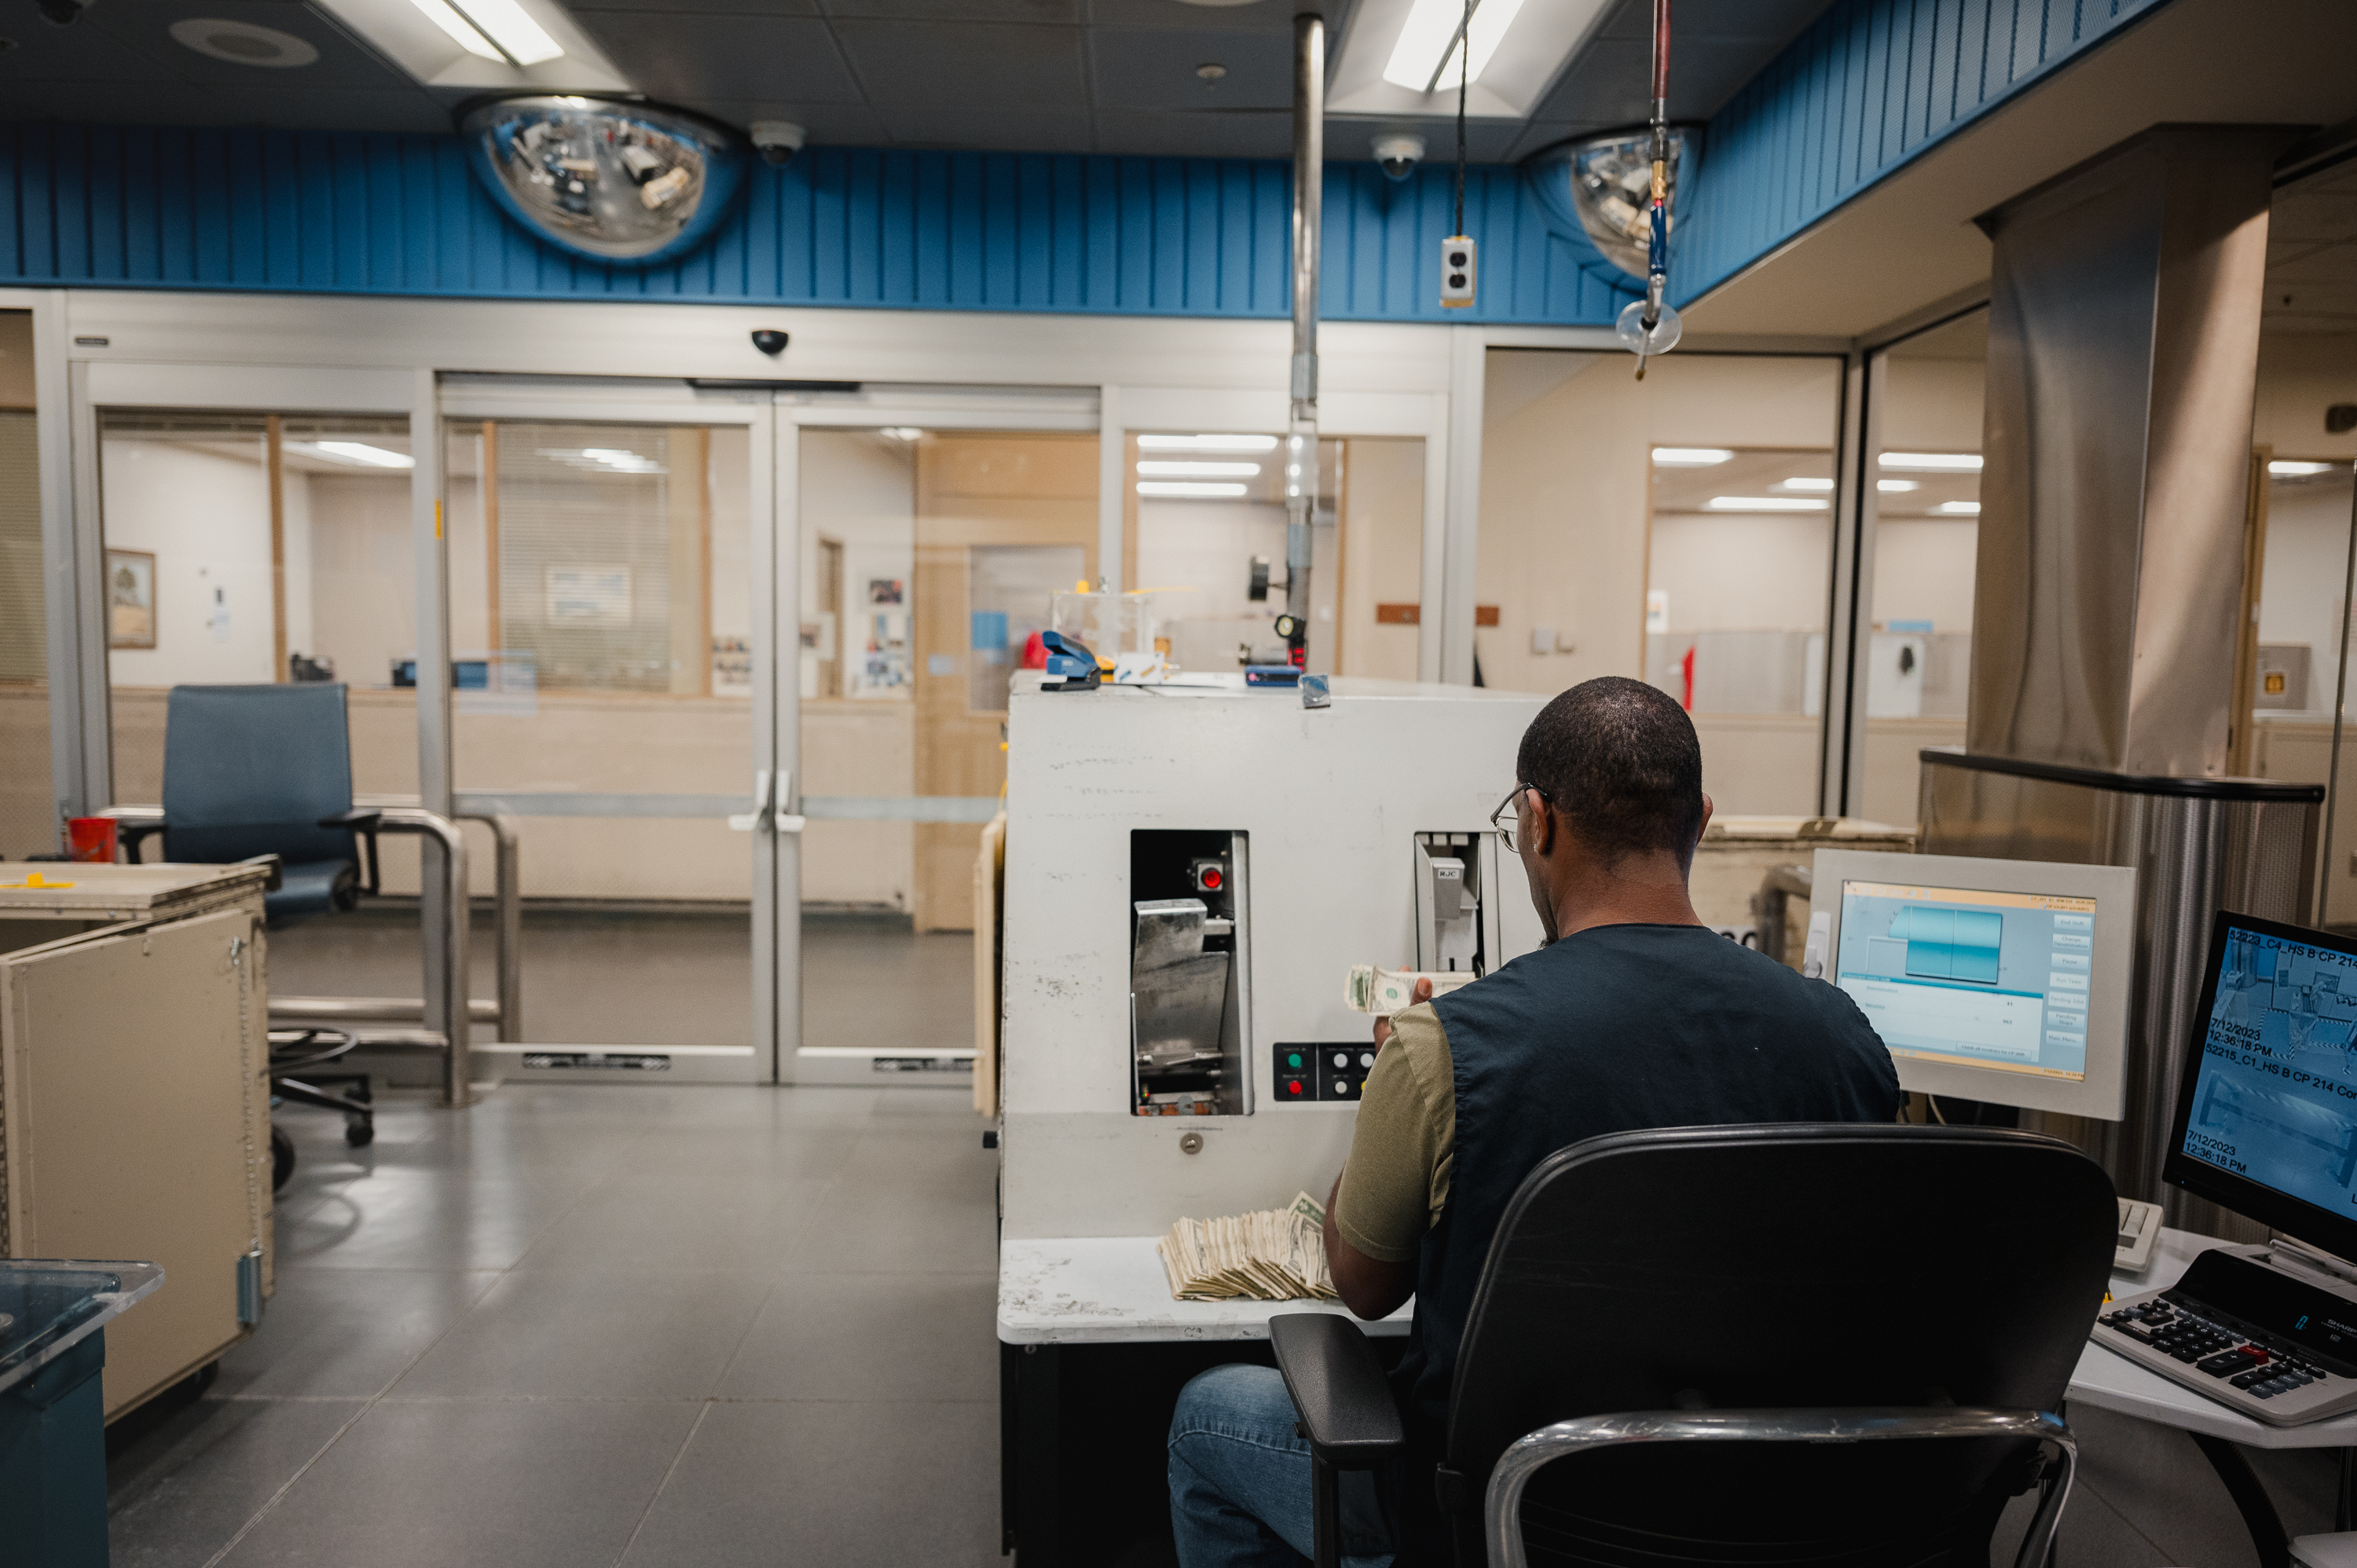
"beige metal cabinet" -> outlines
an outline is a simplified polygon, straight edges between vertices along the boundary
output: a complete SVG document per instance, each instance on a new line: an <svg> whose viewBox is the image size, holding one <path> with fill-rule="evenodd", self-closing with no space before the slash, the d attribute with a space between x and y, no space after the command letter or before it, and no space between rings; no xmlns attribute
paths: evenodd
<svg viewBox="0 0 2357 1568"><path fill-rule="evenodd" d="M271 1208L263 872L248 867L0 865L0 1254L20 1257L141 1259L165 1267L164 1287L109 1330L103 1406L111 1420L202 1367L245 1336L270 1288ZM27 870L72 886L26 887Z"/></svg>

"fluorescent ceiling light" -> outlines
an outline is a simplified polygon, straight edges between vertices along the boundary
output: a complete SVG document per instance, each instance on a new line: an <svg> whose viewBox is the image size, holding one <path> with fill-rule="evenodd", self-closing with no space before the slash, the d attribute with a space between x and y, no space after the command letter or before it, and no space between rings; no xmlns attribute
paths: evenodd
<svg viewBox="0 0 2357 1568"><path fill-rule="evenodd" d="M2267 469L2272 477L2309 477L2330 471L2339 466L2334 463L2294 460L2270 460Z"/></svg>
<svg viewBox="0 0 2357 1568"><path fill-rule="evenodd" d="M326 440L314 443L289 442L285 444L288 450L337 461L378 467L408 469L414 467L414 458L411 456L357 442Z"/></svg>
<svg viewBox="0 0 2357 1568"><path fill-rule="evenodd" d="M1136 438L1139 448L1144 451L1168 451L1217 453L1254 453L1273 451L1280 439L1273 435L1240 434L1208 434L1204 435L1140 435Z"/></svg>
<svg viewBox="0 0 2357 1568"><path fill-rule="evenodd" d="M1981 503L1976 500L1964 501L1959 500L1941 503L1932 509L1934 513L1948 515L1978 515L1982 510Z"/></svg>
<svg viewBox="0 0 2357 1568"><path fill-rule="evenodd" d="M1824 499L1791 496L1774 497L1751 497L1720 496L1711 498L1706 504L1706 510L1727 511L1775 512L1789 511L1814 511L1826 510L1830 503Z"/></svg>
<svg viewBox="0 0 2357 1568"><path fill-rule="evenodd" d="M1468 83L1479 81L1523 5L1524 0L1475 0L1469 25L1462 0L1415 0L1383 72L1383 81L1419 92L1437 91L1465 80ZM1470 68L1467 68L1459 38L1460 27L1471 40Z"/></svg>
<svg viewBox="0 0 2357 1568"><path fill-rule="evenodd" d="M412 4L442 31L468 52L480 58L504 63L506 57L479 31L444 0L412 0Z"/></svg>
<svg viewBox="0 0 2357 1568"><path fill-rule="evenodd" d="M1139 476L1171 478L1251 478L1262 472L1260 465L1249 462L1184 460L1141 460L1135 465Z"/></svg>
<svg viewBox="0 0 2357 1568"><path fill-rule="evenodd" d="M904 426L882 427L877 433L882 436L898 441L912 443L922 438L925 433L921 428Z"/></svg>
<svg viewBox="0 0 2357 1568"><path fill-rule="evenodd" d="M1137 482L1136 491L1141 497L1173 499L1241 499L1248 493L1247 485L1232 482L1144 481Z"/></svg>
<svg viewBox="0 0 2357 1568"><path fill-rule="evenodd" d="M1803 477L1793 477L1781 481L1773 488L1794 491L1828 492L1835 489L1835 481L1831 478Z"/></svg>
<svg viewBox="0 0 2357 1568"><path fill-rule="evenodd" d="M519 66L530 66L562 57L565 49L514 0L457 0L457 6L475 27L490 36L493 42Z"/></svg>
<svg viewBox="0 0 2357 1568"><path fill-rule="evenodd" d="M1652 451L1652 463L1658 467L1708 467L1725 463L1735 456L1733 450L1716 448L1656 446Z"/></svg>
<svg viewBox="0 0 2357 1568"><path fill-rule="evenodd" d="M1877 459L1882 467L1908 471L1942 472L1980 472L1983 467L1983 457L1977 454L1885 452Z"/></svg>
<svg viewBox="0 0 2357 1568"><path fill-rule="evenodd" d="M1878 480L1878 491L1884 493L1902 493L1914 491L1921 488L1920 482L1912 480L1885 478Z"/></svg>

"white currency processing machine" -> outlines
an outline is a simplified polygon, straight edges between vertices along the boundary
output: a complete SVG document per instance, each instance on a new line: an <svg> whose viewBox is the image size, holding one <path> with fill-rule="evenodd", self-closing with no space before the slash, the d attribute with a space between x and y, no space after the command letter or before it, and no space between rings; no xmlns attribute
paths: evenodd
<svg viewBox="0 0 2357 1568"><path fill-rule="evenodd" d="M1011 697L1003 929L1003 1236L1010 1240L1159 1235L1175 1220L1282 1206L1302 1188L1323 1199L1348 1151L1355 1104L1372 1063L1371 1017L1346 1004L1351 966L1489 971L1542 940L1523 871L1487 822L1513 784L1519 739L1546 698L1460 687L1335 679L1329 706L1307 709L1294 689L1201 691L1129 687L1046 693L1028 675Z"/></svg>

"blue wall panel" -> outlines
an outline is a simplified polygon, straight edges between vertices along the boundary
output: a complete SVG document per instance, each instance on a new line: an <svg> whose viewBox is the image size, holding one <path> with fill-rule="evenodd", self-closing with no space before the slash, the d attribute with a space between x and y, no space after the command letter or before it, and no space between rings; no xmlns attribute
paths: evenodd
<svg viewBox="0 0 2357 1568"><path fill-rule="evenodd" d="M1674 291L1683 300L1715 286L2006 99L2133 21L2158 9L2167 0L1839 0L1729 102L1707 126L1704 155L1684 213L1673 268Z"/></svg>
<svg viewBox="0 0 2357 1568"><path fill-rule="evenodd" d="M668 265L637 271L577 261L540 243L511 224L478 188L457 138L383 134L16 125L0 126L0 283L533 298L619 298L899 308L1017 310L1277 318L1288 313L1289 168L1272 161L813 149L781 171L756 164L744 205L706 248ZM1329 318L1571 324L1609 321L1631 288L1586 242L1552 234L1513 168L1477 167L1469 179L1467 220L1485 251L1480 307L1444 315L1437 304L1437 247L1451 220L1448 171L1427 167L1401 185L1357 164L1328 172L1324 313Z"/></svg>

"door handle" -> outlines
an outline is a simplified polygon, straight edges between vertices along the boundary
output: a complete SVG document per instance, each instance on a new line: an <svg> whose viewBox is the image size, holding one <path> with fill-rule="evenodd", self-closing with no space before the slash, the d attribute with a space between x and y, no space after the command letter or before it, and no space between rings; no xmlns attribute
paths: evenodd
<svg viewBox="0 0 2357 1568"><path fill-rule="evenodd" d="M748 814L732 814L726 819L728 827L735 832L755 832L765 826L770 812L772 773L767 769L759 769L756 775L752 811Z"/></svg>
<svg viewBox="0 0 2357 1568"><path fill-rule="evenodd" d="M791 775L781 770L774 775L768 769L757 770L753 802L754 810L748 814L732 814L726 820L730 830L740 832L768 831L780 833L800 833L805 825L804 816L778 811L774 807L788 797L787 783Z"/></svg>

